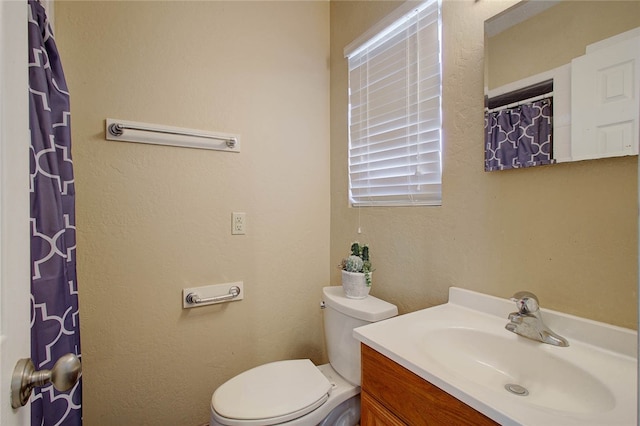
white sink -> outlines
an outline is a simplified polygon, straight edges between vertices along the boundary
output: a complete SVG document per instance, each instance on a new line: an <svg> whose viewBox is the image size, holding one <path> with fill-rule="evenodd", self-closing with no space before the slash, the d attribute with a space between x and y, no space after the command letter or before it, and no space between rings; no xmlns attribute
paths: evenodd
<svg viewBox="0 0 640 426"><path fill-rule="evenodd" d="M611 391L586 369L532 345L538 345L534 342L523 342L500 335L486 332L473 328L450 327L427 332L420 343L427 358L452 374L500 392L507 391L505 386L509 387L515 395L521 396L523 389L527 391L527 403L570 413L592 413L608 411L615 407L615 400Z"/></svg>
<svg viewBox="0 0 640 426"><path fill-rule="evenodd" d="M358 328L353 332L356 338L489 417L504 425L637 425L637 335L635 331L548 310L542 309L542 318L551 329L569 341L570 347L558 347L524 338L504 329L509 312L515 311L515 304L511 301L457 288L450 288L449 303Z"/></svg>

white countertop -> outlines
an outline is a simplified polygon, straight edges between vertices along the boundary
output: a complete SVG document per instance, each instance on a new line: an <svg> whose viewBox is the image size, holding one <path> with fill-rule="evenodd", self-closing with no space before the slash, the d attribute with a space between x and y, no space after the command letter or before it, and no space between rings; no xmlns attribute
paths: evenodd
<svg viewBox="0 0 640 426"><path fill-rule="evenodd" d="M504 329L509 313L515 311L515 304L511 301L463 289L451 287L448 303L354 329L355 338L499 423L505 425L637 425L637 331L631 330L542 308L542 319L549 328L569 341L570 347L562 348L524 338ZM503 389L509 379L518 381L530 390L530 396L516 396Z"/></svg>

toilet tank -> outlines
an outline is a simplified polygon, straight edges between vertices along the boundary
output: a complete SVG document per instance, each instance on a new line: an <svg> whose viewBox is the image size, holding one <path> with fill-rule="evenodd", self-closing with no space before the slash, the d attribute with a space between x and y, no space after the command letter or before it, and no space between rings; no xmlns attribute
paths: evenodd
<svg viewBox="0 0 640 426"><path fill-rule="evenodd" d="M372 296L361 299L350 299L346 297L341 286L323 287L324 315L324 330L328 356L331 366L345 379L354 385L359 386L361 381L360 342L353 337L353 329L371 323L390 318L397 315L398 311L396 306Z"/></svg>

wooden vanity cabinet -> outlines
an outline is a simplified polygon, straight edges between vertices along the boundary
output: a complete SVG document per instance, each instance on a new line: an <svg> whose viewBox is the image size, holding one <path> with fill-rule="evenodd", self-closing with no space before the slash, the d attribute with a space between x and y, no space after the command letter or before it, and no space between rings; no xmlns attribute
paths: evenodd
<svg viewBox="0 0 640 426"><path fill-rule="evenodd" d="M361 347L362 367L361 400L361 426L442 425L469 425L478 426L499 424L393 361L362 343Z"/></svg>

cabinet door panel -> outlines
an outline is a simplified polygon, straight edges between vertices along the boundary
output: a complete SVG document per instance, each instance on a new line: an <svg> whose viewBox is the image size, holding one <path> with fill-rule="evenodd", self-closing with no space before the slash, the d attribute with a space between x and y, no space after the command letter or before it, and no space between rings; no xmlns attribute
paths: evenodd
<svg viewBox="0 0 640 426"><path fill-rule="evenodd" d="M467 425L472 426L497 425L497 423L425 380L365 345L362 345L362 390L370 395L378 401L389 411L407 424L414 426L425 425Z"/></svg>
<svg viewBox="0 0 640 426"><path fill-rule="evenodd" d="M360 426L405 426L407 425L391 413L375 399L366 392L361 392L361 417Z"/></svg>

